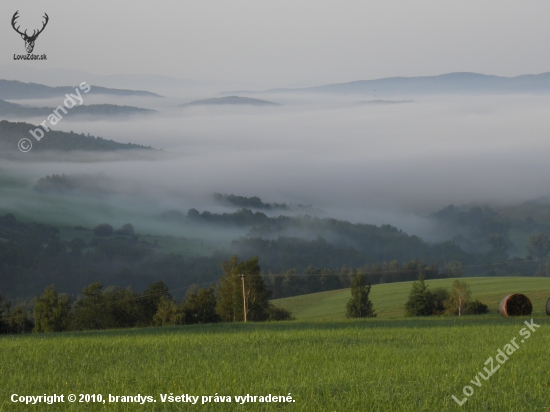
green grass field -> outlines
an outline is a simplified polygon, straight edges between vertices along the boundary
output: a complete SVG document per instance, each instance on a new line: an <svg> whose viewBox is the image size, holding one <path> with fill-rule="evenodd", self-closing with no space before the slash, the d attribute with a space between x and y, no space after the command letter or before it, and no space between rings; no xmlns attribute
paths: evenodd
<svg viewBox="0 0 550 412"><path fill-rule="evenodd" d="M550 278L520 277L475 277L477 278L462 278L470 287L473 299L478 299L489 306L490 311L497 312L499 304L502 298L511 293L522 293L527 295L533 303L533 316L545 316L545 304L550 295ZM346 303L351 297L349 289L338 290L275 300L275 304L291 311L298 320L340 320L344 318ZM370 297L379 318L389 319L402 317L404 313L404 306L411 288L412 282L400 282L372 286ZM434 279L425 282L432 289L442 287L450 291L454 279Z"/></svg>
<svg viewBox="0 0 550 412"><path fill-rule="evenodd" d="M550 406L548 351L550 344L550 321L538 308L533 318L540 327L521 343L519 333L528 318L504 318L495 314L465 317L397 318L402 300L410 287L408 283L373 286L372 297L381 314L379 318L363 320L337 320L337 295L345 303L345 292L339 291L320 299L321 294L308 297L312 306L324 307L324 313L311 314L313 318L333 320L301 320L293 322L203 325L125 330L0 337L0 411L38 410L43 411L79 410L145 411L177 410L226 411L526 411L548 410ZM64 403L29 406L9 401L12 395L55 394L101 394L108 401L108 395L127 396L151 396L157 401L141 405L126 403ZM548 279L520 278L496 279L467 279L476 297L489 296L488 290L523 291L533 298L535 288L549 287ZM483 369L486 360L494 355L515 337L519 347L489 380L480 379L480 387L469 382ZM160 394L215 396L231 396L232 403L189 403L162 403ZM235 403L234 397L248 394L259 396L290 394L295 403ZM474 392L461 407L450 397L465 398L462 392L465 385L471 386ZM385 305L379 300L384 297L393 300ZM303 303L302 313L308 313Z"/></svg>

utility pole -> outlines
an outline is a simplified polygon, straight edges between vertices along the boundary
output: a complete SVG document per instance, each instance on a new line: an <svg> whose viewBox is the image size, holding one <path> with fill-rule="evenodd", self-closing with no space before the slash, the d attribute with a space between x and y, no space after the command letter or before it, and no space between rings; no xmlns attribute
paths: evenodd
<svg viewBox="0 0 550 412"><path fill-rule="evenodd" d="M243 301L244 319L245 324L247 321L247 309L246 298L245 289L244 278L245 276L242 272L240 275L242 281L243 297Z"/></svg>

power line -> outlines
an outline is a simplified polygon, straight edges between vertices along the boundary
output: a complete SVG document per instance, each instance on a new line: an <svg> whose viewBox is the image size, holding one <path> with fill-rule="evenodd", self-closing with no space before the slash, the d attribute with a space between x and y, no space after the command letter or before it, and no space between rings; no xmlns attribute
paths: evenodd
<svg viewBox="0 0 550 412"><path fill-rule="evenodd" d="M204 287L213 286L219 283L220 279L218 280L189 285L185 287L170 289L164 292L153 293L145 295L122 299L90 305L70 308L66 313L68 314L81 309L85 309L108 305L112 305L158 296L164 296L171 293L186 290L195 287ZM244 275L248 277L259 277L268 278L293 276L297 277L320 276L342 276L342 273L315 273L311 274L285 273L277 274L262 274L256 275L250 274ZM416 273L431 269L429 264L422 268L408 269L384 270L372 272L366 270L365 275L376 274ZM472 268L481 267L526 264L524 263L535 264L539 264L534 261L522 260L524 261L508 261L471 265L464 265L463 268ZM6 320L16 319L15 315L1 319Z"/></svg>

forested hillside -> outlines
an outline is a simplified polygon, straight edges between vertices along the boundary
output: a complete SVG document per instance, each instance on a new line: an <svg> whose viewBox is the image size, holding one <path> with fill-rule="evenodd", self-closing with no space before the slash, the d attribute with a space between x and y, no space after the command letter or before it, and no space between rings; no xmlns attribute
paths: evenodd
<svg viewBox="0 0 550 412"><path fill-rule="evenodd" d="M125 116L135 114L153 114L157 111L130 106L123 106L111 104L92 104L90 105L81 105L75 106L62 115L63 117L80 116L84 115L109 117L116 116ZM23 105L7 102L0 99L0 116L25 117L34 117L39 116L48 117L57 107L40 107Z"/></svg>
<svg viewBox="0 0 550 412"><path fill-rule="evenodd" d="M132 287L137 291L143 290L152 282L162 281L172 289L218 280L221 274L220 263L235 254L245 260L258 255L262 272L269 288L275 297L294 296L300 294L347 287L351 276L359 272L366 274L370 283L383 283L415 279L421 272L430 277L466 275L503 275L510 274L530 276L540 273L540 263L532 259L497 260L493 253L466 253L454 242L430 244L415 236L411 236L388 225L382 226L355 224L339 220L304 217L259 218L260 222L292 224L305 230L326 234L315 238L279 236L273 237L243 237L235 240L226 247L205 256L184 254L183 251L165 250L160 245L162 237L140 236L129 223L118 229L104 223L91 230L80 226L72 228L73 237L68 240L60 240L60 228L48 225L18 221L12 213L0 218L0 290L5 297L22 299L40 293L46 286L54 284L65 293L77 294L88 284L99 282L106 286Z"/></svg>
<svg viewBox="0 0 550 412"><path fill-rule="evenodd" d="M77 134L73 132L64 132L51 130L45 134L45 137L38 141L32 138L28 130L34 130L40 126L22 122L10 122L3 119L0 123L0 147L4 150L17 150L18 143L22 138L32 139L33 151L44 151L48 150L65 151L109 151L133 149L144 149L149 150L152 148L130 143L124 144L94 136L81 134Z"/></svg>

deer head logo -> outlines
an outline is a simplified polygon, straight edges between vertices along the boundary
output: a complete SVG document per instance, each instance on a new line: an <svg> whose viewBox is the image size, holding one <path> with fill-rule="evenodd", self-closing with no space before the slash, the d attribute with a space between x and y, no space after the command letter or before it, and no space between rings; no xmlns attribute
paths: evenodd
<svg viewBox="0 0 550 412"><path fill-rule="evenodd" d="M39 30L34 30L31 36L27 35L27 30L24 32L19 31L19 26L15 27L18 16L18 11L12 16L12 26L17 33L19 33L25 42L25 46L28 54L32 53L34 48L35 42L39 34L43 31L47 24L49 20L48 14L44 13L45 20L41 29Z"/></svg>

